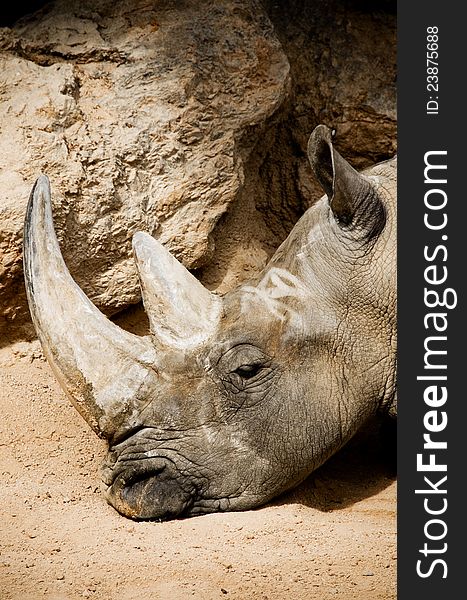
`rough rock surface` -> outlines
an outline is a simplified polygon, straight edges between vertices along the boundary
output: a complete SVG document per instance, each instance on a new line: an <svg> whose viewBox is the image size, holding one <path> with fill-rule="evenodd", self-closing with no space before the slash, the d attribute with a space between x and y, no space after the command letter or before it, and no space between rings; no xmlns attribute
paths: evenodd
<svg viewBox="0 0 467 600"><path fill-rule="evenodd" d="M21 241L24 210L31 185L40 171L51 177L58 235L73 276L98 306L110 314L138 301L139 293L130 247L133 232L142 228L161 240L211 288L223 292L261 269L305 209L322 193L312 176L306 156L306 141L313 128L321 122L337 129L336 148L359 169L394 155L396 142L395 61L394 1L332 0L328 2L231 0L212 3L187 0L181 3L165 0L157 3L92 0L76 3L58 1L0 31L0 331L3 323L11 329L28 319L22 280Z"/></svg>
<svg viewBox="0 0 467 600"><path fill-rule="evenodd" d="M213 4L194 1L157 3L93 0L73 4L63 0L46 5L40 12L2 30L0 137L1 172L1 314L11 320L24 308L21 277L21 235L26 201L35 178L41 171L49 175L52 184L57 231L69 269L83 289L97 304L110 312L138 301L139 291L131 253L131 235L140 228L159 238L190 268L203 265L213 253L208 238L219 218L236 197L243 182L243 164L251 149L252 135L283 102L288 86L289 64L262 8L252 0L222 0Z"/></svg>
<svg viewBox="0 0 467 600"><path fill-rule="evenodd" d="M376 0L369 2L362 0L329 0L325 2L309 2L305 0L286 2L266 0L268 13L291 65L292 91L292 107L287 125L297 146L305 153L309 133L318 122L337 129L336 146L343 155L351 158L354 166L361 170L396 153L396 3L389 0Z"/></svg>

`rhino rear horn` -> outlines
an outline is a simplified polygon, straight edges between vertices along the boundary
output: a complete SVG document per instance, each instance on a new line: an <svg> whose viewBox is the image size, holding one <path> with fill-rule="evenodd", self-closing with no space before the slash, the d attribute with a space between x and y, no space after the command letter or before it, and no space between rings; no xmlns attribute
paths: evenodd
<svg viewBox="0 0 467 600"><path fill-rule="evenodd" d="M137 232L133 238L133 248L141 285L144 306L149 319L150 328L155 340L171 347L186 349L202 343L211 333L218 321L221 308L221 299L208 290L161 244L145 232Z"/></svg>
<svg viewBox="0 0 467 600"><path fill-rule="evenodd" d="M44 352L62 386L76 408L97 434L110 440L121 424L130 422L138 414L141 403L147 400L148 393L158 381L155 350L150 337L140 337L125 331L107 319L92 303L73 280L64 262L53 226L49 178L42 176L37 180L30 197L25 221L24 236L24 268L26 288L31 315Z"/></svg>
<svg viewBox="0 0 467 600"><path fill-rule="evenodd" d="M326 125L318 125L310 136L308 144L308 157L314 173L328 197L333 215L341 228L353 232L355 236L371 239L381 232L385 223L385 212L384 207L377 193L370 180L364 175L357 172L333 147L331 130Z"/></svg>

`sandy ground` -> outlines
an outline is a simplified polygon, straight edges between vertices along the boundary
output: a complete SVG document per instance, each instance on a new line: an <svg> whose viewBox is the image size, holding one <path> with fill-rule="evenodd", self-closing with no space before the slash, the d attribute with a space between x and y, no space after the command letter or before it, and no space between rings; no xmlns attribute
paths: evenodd
<svg viewBox="0 0 467 600"><path fill-rule="evenodd" d="M167 600L228 598L239 600L323 599L388 599L396 597L396 483L391 467L374 432L360 436L294 491L255 511L217 514L170 522L133 522L121 516L106 504L100 489L99 469L106 447L90 430L64 398L47 363L43 359L37 342L22 342L0 349L0 465L2 484L0 491L0 596L2 600L70 599Z"/></svg>

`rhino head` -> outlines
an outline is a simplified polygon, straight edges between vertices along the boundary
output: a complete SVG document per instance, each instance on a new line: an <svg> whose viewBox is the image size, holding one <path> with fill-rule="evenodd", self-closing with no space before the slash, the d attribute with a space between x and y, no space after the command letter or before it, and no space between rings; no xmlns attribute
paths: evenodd
<svg viewBox="0 0 467 600"><path fill-rule="evenodd" d="M162 245L144 232L134 235L133 247L151 334L144 337L131 334L108 320L90 301L72 279L63 260L54 231L48 178L40 176L32 192L25 222L24 264L27 293L32 317L44 351L60 383L79 412L96 433L108 441L109 451L102 471L108 501L123 515L136 519L166 519L209 512L247 509L261 504L298 483L339 449L373 413L393 410L395 388L395 161L384 162L366 174L358 174L333 148L330 129L319 125L310 137L308 152L311 165L326 194L306 212L257 279L220 297L204 288Z"/></svg>

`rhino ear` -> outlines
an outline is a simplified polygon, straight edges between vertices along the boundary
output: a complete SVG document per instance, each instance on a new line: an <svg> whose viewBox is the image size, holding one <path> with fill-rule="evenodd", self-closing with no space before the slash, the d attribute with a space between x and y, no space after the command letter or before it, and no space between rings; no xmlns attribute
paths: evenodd
<svg viewBox="0 0 467 600"><path fill-rule="evenodd" d="M203 342L212 332L219 318L221 306L221 299L208 290L161 244L147 233L139 232L133 236L133 248L141 286L143 301L149 320L151 332L155 340L169 346L185 349Z"/></svg>
<svg viewBox="0 0 467 600"><path fill-rule="evenodd" d="M329 200L331 209L335 219L342 229L354 232L355 236L370 239L378 235L383 229L385 222L385 212L384 207L375 189L368 178L356 171L333 147L331 130L324 125L318 125L311 134L308 144L308 157L315 175L322 186Z"/></svg>

